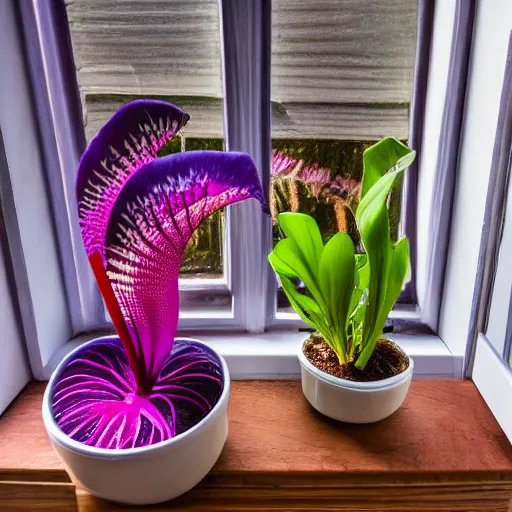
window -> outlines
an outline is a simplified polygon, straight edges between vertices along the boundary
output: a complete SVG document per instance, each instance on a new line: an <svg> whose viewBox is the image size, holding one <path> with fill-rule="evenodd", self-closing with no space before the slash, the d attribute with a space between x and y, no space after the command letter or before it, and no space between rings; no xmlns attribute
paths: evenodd
<svg viewBox="0 0 512 512"><path fill-rule="evenodd" d="M278 236L275 218L279 211L298 210L313 214L319 221L326 239L339 230L347 230L358 244L354 216L362 170L363 150L385 134L407 140L416 43L417 9L415 2L399 1L385 8L378 2L371 2L362 9L336 2L325 2L312 8L306 1L284 2L275 0L272 5L271 108L272 151L270 199L273 217L273 244ZM190 114L191 119L178 140L171 141L162 153L194 149L223 149L222 91L219 13L217 2L149 2L137 4L117 1L65 2L85 118L86 139L90 140L98 130L123 103L140 96L153 96L173 102ZM229 281L230 245L238 243L233 237L225 244L223 211L203 223L186 251L181 271L182 309L196 316L202 310L231 307ZM391 196L394 235L399 236L401 192L398 186ZM270 312L279 322L279 312L296 317L279 289L276 312ZM264 261L266 247L253 247Z"/></svg>
<svg viewBox="0 0 512 512"><path fill-rule="evenodd" d="M6 152L21 240L9 239L10 255L19 250L26 260L15 273L27 281L26 291L16 282L32 372L39 379L45 378L70 347L110 327L82 248L74 200L75 171L85 144L120 104L136 96L164 97L192 114L188 127L164 151L189 150L204 147L245 151L251 155L271 196L274 215L285 208L313 213L321 222L325 238L342 229L357 237L349 207L355 205L361 172L360 157L365 147L385 135L394 135L418 149L419 159L391 200L395 233L404 232L411 238L415 279L392 315L397 339L414 358L417 377L460 377L464 368L468 321L453 314L457 272L450 269L465 256L455 255L462 229L456 221L452 232L432 229L432 218L449 225L455 193L469 201L460 185L467 180L466 168L446 161L446 152L458 155L459 138L447 139L444 134L454 117L462 121L462 107L449 117L450 105L464 105L473 19L464 2L435 2L410 0L319 1L312 4L303 0L192 1L178 0L135 2L120 0L31 1L11 8L12 39L25 48L26 68L19 62L16 73L9 73L9 90L18 90L7 110L0 112L1 128L11 133ZM265 259L277 234L271 218L262 216L257 205L249 202L233 206L204 225L189 249L182 268L180 329L184 332L203 330L198 336L210 342L225 355L234 377L294 377L299 369L295 354L304 326L289 308ZM22 132L33 177L16 175L14 135ZM441 168L451 175L447 210L434 207L446 178ZM430 270L433 257L443 267L447 260L446 276ZM35 254L33 222L37 222L40 247ZM458 51L464 52L466 67L457 68ZM426 321L424 314L431 308L436 321ZM452 92L454 75L462 86ZM14 63L6 61L3 69L14 69ZM465 258L475 257L476 245ZM468 43L460 50L458 40Z"/></svg>
<svg viewBox="0 0 512 512"><path fill-rule="evenodd" d="M417 3L408 1L388 2L369 1L357 3L329 1L311 3L305 0L274 0L272 4L272 60L271 81L272 117L272 162L270 195L273 221L273 244L279 239L276 215L282 211L300 211L314 216L326 241L337 231L349 232L356 246L361 249L353 213L357 207L362 171L362 155L365 149L375 143L385 134L405 141L409 138L410 106L412 95L418 19ZM400 229L401 189L400 183L389 197L393 237L397 238ZM278 289L278 313L290 313L291 309L283 292Z"/></svg>

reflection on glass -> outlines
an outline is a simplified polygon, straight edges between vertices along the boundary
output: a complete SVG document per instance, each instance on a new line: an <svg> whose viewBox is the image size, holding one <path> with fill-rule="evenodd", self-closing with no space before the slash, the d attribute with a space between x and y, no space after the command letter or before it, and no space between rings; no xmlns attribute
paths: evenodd
<svg viewBox="0 0 512 512"><path fill-rule="evenodd" d="M357 247L360 243L354 216L360 197L360 188L363 169L362 160L364 150L375 142L293 140L273 140L273 146L271 187L271 206L274 230L274 244L279 240L276 220L277 214L286 211L293 211L307 213L316 219L325 241L337 232L341 231L349 233ZM392 237L397 238L400 219L400 195L398 189L391 194L389 203Z"/></svg>
<svg viewBox="0 0 512 512"><path fill-rule="evenodd" d="M364 150L375 142L368 141L273 140L273 149L271 179L271 207L273 222L273 241L274 245L280 240L280 234L276 219L279 213L289 211L306 213L314 217L319 227L325 242L337 232L342 231L348 233L354 242L356 250L363 251L355 222L355 211L359 203L361 182L363 169L362 160ZM400 220L401 180L390 195L389 202L391 235L395 240L398 236ZM278 308L287 308L289 304L285 295L279 289L278 296Z"/></svg>

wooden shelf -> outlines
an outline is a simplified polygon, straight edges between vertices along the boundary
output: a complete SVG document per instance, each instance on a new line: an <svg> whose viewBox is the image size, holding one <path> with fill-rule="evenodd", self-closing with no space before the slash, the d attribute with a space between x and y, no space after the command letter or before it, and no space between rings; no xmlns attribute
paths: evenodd
<svg viewBox="0 0 512 512"><path fill-rule="evenodd" d="M354 426L336 423L316 413L305 401L298 381L275 381L233 382L229 409L230 432L224 451L213 471L197 488L178 500L150 509L156 511L251 511L262 510L313 511L317 510L376 511L507 511L512 494L512 448L471 381L414 381L403 408L388 419L374 425ZM82 490L76 490L52 450L43 428L40 409L44 384L30 384L0 420L0 510L31 510L31 502L38 511L77 510L81 512L131 510L94 498Z"/></svg>

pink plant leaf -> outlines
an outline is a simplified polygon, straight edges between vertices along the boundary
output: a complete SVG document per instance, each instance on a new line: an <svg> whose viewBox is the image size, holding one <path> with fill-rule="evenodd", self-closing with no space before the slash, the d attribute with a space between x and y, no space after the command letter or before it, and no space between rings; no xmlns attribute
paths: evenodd
<svg viewBox="0 0 512 512"><path fill-rule="evenodd" d="M154 160L139 170L126 184L120 193L112 210L106 236L107 275L127 326L143 379L150 384L154 381L172 347L172 340L177 327L179 303L178 276L184 250L188 241L203 219L222 207L254 197L267 209L256 168L250 157L244 153L197 151L176 154Z"/></svg>
<svg viewBox="0 0 512 512"><path fill-rule="evenodd" d="M64 368L55 385L53 400L55 417L63 431L78 441L99 447L118 449L149 445L170 438L196 423L214 407L222 390L222 377L218 360L198 345L173 345L178 320L179 300L178 277L184 250L190 238L203 219L222 207L250 198L259 200L264 211L268 209L254 163L247 154L208 151L181 153L158 158L158 150L188 121L188 115L172 105L156 101L142 100L129 103L119 110L91 142L80 162L76 187L81 230L85 248L109 313L119 336L115 341L96 343L88 346Z"/></svg>
<svg viewBox="0 0 512 512"><path fill-rule="evenodd" d="M188 121L188 115L168 103L150 100L139 100L127 104L121 108L90 143L80 162L76 187L81 230L85 248L112 320L123 343L142 393L150 388L170 351L178 317L178 273L186 243L202 220L216 210L232 203L253 197L265 203L255 166L248 155L234 153L192 152L157 158L158 150Z"/></svg>
<svg viewBox="0 0 512 512"><path fill-rule="evenodd" d="M325 192L333 196L338 196L346 200L357 197L359 194L361 185L359 181L355 179L348 177L336 176L336 179L331 182L326 189Z"/></svg>
<svg viewBox="0 0 512 512"><path fill-rule="evenodd" d="M219 400L223 387L222 370L217 356L205 347L190 340L179 340L174 346L154 384L150 393L141 396L137 392L137 382L119 338L104 338L90 344L78 351L59 376L53 390L53 414L61 430L75 440L91 446L110 449L125 449L151 445L171 438L184 432L203 419Z"/></svg>
<svg viewBox="0 0 512 512"><path fill-rule="evenodd" d="M124 105L116 113L100 130L89 144L80 161L77 175L76 188L80 225L85 248L88 256L97 251L104 257L104 240L110 212L120 191L129 178L143 166L156 158L158 152L170 138L174 136L190 117L172 104L154 100L135 100Z"/></svg>
<svg viewBox="0 0 512 512"><path fill-rule="evenodd" d="M302 160L297 160L282 153L278 151L274 151L272 155L271 171L272 177L286 177L290 174L294 174L294 171L302 166Z"/></svg>

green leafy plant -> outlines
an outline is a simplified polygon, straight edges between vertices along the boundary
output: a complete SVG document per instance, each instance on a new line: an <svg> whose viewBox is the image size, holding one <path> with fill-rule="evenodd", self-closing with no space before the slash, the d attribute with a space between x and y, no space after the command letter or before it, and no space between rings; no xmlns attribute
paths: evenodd
<svg viewBox="0 0 512 512"><path fill-rule="evenodd" d="M365 151L363 157L364 169L360 200L355 216L365 253L356 255L352 239L345 233L337 233L324 245L318 226L313 218L306 214L287 212L278 215L278 224L286 237L278 242L269 256L269 262L280 278L284 290L292 306L302 319L317 330L336 354L341 365L354 361L357 368L363 370L375 349L386 320L404 285L408 281L410 272L408 239L404 237L395 242L391 239L387 198L398 176L414 161L415 152L395 138L385 138ZM297 288L297 282L303 282L305 293Z"/></svg>

